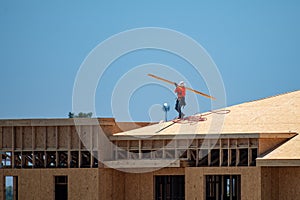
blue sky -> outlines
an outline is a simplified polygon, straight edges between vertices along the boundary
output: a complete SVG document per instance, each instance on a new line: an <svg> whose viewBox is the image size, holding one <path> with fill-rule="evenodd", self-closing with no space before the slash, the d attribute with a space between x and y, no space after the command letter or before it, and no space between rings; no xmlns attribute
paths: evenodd
<svg viewBox="0 0 300 200"><path fill-rule="evenodd" d="M0 64L1 68L0 89L0 118L56 118L67 117L68 112L72 110L72 100L73 86L80 66L88 55L97 45L111 36L130 29L146 27L158 27L170 29L180 32L192 38L205 48L217 66L223 79L227 98L227 104L232 105L299 89L300 62L299 58L300 34L300 1L173 1L69 1L7 1L1 0L0 5ZM113 115L111 109L111 92L119 79L130 70L139 65L146 63L161 63L172 67L184 75L200 91L208 92L204 82L200 77L195 76L188 63L180 58L165 52L150 50L144 50L126 55L115 61L100 82L95 96L97 113L93 114L99 117L108 117ZM138 121L146 121L163 119L163 112L156 108L151 110L152 106L167 102L171 105L170 118L176 117L173 107L175 97L172 92L158 85L148 85L139 89L131 96L129 110L133 120ZM189 114L210 109L210 101L198 96L199 108L189 108ZM123 120L121 116L118 120Z"/></svg>

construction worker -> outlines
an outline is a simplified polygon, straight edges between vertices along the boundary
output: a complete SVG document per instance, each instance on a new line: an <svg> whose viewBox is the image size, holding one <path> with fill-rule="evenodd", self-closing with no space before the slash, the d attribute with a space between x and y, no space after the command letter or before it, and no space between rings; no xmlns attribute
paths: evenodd
<svg viewBox="0 0 300 200"><path fill-rule="evenodd" d="M182 80L179 84L175 83L174 83L176 87L175 91L173 92L177 93L177 97L176 102L175 109L179 114L178 118L181 119L184 117L184 113L182 113L181 108L185 106L186 104L185 100L186 90L185 85L183 81Z"/></svg>

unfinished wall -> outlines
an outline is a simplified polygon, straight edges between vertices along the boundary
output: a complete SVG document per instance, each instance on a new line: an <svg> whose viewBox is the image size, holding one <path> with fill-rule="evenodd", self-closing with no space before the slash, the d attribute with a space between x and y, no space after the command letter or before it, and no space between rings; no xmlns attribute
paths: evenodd
<svg viewBox="0 0 300 200"><path fill-rule="evenodd" d="M99 199L98 184L98 169L37 169L2 169L1 172L1 179L0 184L4 185L3 181L5 176L18 176L18 189L19 199L23 199L42 200L54 200L54 195L55 188L54 177L57 176L68 176L68 199L77 200L95 200ZM1 187L0 199L5 199L2 197L4 188Z"/></svg>
<svg viewBox="0 0 300 200"><path fill-rule="evenodd" d="M185 168L185 193L186 199L190 199L205 200L205 175L241 175L241 199L246 200L252 200L261 198L260 187L261 187L260 180L260 168L256 167L242 167L238 168L222 167L223 168L215 167L205 167L201 168Z"/></svg>
<svg viewBox="0 0 300 200"><path fill-rule="evenodd" d="M102 168L100 169L99 170L99 182L98 186L99 188L99 200L106 200L110 199L115 200L121 200L125 199L124 191L125 183L124 175L122 172L112 169L106 168Z"/></svg>
<svg viewBox="0 0 300 200"><path fill-rule="evenodd" d="M148 200L153 200L154 198L154 177L157 175L184 175L184 168L164 168L159 170L146 173L124 173L125 182L125 186L124 191L125 189L124 197L125 195L125 200L139 199Z"/></svg>
<svg viewBox="0 0 300 200"><path fill-rule="evenodd" d="M154 175L184 175L184 168L166 168L156 171L145 173L128 173L120 171L113 169L105 168L101 168L103 169L99 169L99 200L106 200L110 199L115 200L130 200L135 199L150 200L154 200ZM135 171L138 172L138 169Z"/></svg>
<svg viewBox="0 0 300 200"><path fill-rule="evenodd" d="M274 148L288 140L287 138L260 138L259 141L259 151L258 153L259 155L264 154L268 152L271 152L269 151L274 149Z"/></svg>
<svg viewBox="0 0 300 200"><path fill-rule="evenodd" d="M279 170L278 168L268 167L262 167L261 170L261 192L262 200L280 200L279 195Z"/></svg>
<svg viewBox="0 0 300 200"><path fill-rule="evenodd" d="M300 183L299 185L300 177L300 167L281 167L283 168L279 168L279 199L282 200L288 200L298 198L300 198Z"/></svg>
<svg viewBox="0 0 300 200"><path fill-rule="evenodd" d="M300 167L262 167L262 200L286 200L295 199L300 197L300 187L299 183L300 177Z"/></svg>

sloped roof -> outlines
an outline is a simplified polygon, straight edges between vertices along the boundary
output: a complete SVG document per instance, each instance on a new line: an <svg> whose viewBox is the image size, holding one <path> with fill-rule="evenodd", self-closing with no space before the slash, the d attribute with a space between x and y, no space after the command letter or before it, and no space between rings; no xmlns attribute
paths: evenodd
<svg viewBox="0 0 300 200"><path fill-rule="evenodd" d="M141 128L125 132L119 133L113 136L137 136L139 135L144 136L183 134L219 134L217 133L223 134L228 133L232 134L249 133L290 133L300 132L300 90L279 95L254 101L243 103L225 108L221 114L211 113L204 113L202 119L206 119L203 121L195 122L192 118L192 121L184 120L177 122L170 121ZM225 114L226 111L230 113Z"/></svg>
<svg viewBox="0 0 300 200"><path fill-rule="evenodd" d="M224 109L230 113L225 114L203 113L205 121L196 122L192 121L184 120L179 123L171 121L153 125L129 131L116 134L112 137L118 138L119 137L133 136L138 137L161 137L169 135L178 135L195 134L197 135L216 134L220 133L222 135L229 134L233 135L252 134L258 133L262 138L262 134L269 137L276 137L281 134L281 135L286 134L290 137L295 133L300 133L300 90L291 92L275 96L228 107ZM300 166L300 135L297 135L263 157L257 159L257 166Z"/></svg>
<svg viewBox="0 0 300 200"><path fill-rule="evenodd" d="M257 159L257 165L260 166L300 166L300 135L296 136L280 146L268 154L262 157Z"/></svg>

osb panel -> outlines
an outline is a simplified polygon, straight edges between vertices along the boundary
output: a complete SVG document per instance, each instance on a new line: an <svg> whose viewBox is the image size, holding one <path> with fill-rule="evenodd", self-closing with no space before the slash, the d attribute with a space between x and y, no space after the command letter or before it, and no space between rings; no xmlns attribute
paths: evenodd
<svg viewBox="0 0 300 200"><path fill-rule="evenodd" d="M259 140L259 150L258 154L260 155L265 153L273 149L273 148L287 140L288 139L283 138L273 139L268 139L262 138L260 139Z"/></svg>
<svg viewBox="0 0 300 200"><path fill-rule="evenodd" d="M96 149L98 146L98 136L99 132L97 131L98 129L98 127L94 126L93 126L92 130L93 128L92 135L92 145L93 149Z"/></svg>
<svg viewBox="0 0 300 200"><path fill-rule="evenodd" d="M112 192L112 199L117 200L122 200L124 199L125 189L125 184L124 173L117 170L113 170L112 177L112 187L113 185Z"/></svg>
<svg viewBox="0 0 300 200"><path fill-rule="evenodd" d="M151 173L143 173L145 174L140 174L140 199L146 200L150 200L154 199L153 193L154 191L153 184L154 186L153 174Z"/></svg>
<svg viewBox="0 0 300 200"><path fill-rule="evenodd" d="M262 167L261 170L261 199L264 200L280 200L279 195L280 191L279 184L279 172L278 168L266 167Z"/></svg>
<svg viewBox="0 0 300 200"><path fill-rule="evenodd" d="M129 142L125 141L119 140L121 141L115 141L117 142L117 146L122 148L123 149L127 149L128 143Z"/></svg>
<svg viewBox="0 0 300 200"><path fill-rule="evenodd" d="M112 132L113 134L117 133L131 130L139 128L153 124L154 123L144 122L133 122L135 123L129 122L116 122L115 126L112 126Z"/></svg>
<svg viewBox="0 0 300 200"><path fill-rule="evenodd" d="M79 149L79 142L80 138L79 140L79 134L78 136L77 130L75 126L72 126L71 129L71 149Z"/></svg>
<svg viewBox="0 0 300 200"><path fill-rule="evenodd" d="M54 176L53 174L54 170L50 169L45 169L41 170L41 184L40 188L42 192L41 196L42 194L41 200L53 200L54 198L54 186L55 188L54 181Z"/></svg>
<svg viewBox="0 0 300 200"><path fill-rule="evenodd" d="M141 198L140 197L140 191L141 187L143 187L140 182L140 174L137 174L129 173L125 175L125 200L139 199L143 199Z"/></svg>
<svg viewBox="0 0 300 200"><path fill-rule="evenodd" d="M260 168L256 167L250 167L236 168L228 167L224 168L216 167L206 167L202 168L185 168L187 178L186 176L185 180L188 181L185 189L187 199L198 199L200 200L204 198L205 192L205 185L204 181L205 175L211 174L212 175L221 175L232 174L241 175L241 189L242 187L241 195L241 199L246 200L261 199L261 187ZM199 180L199 177L202 177L202 179Z"/></svg>
<svg viewBox="0 0 300 200"><path fill-rule="evenodd" d="M164 143L164 147L167 148L175 148L176 144L176 141L174 140L165 140Z"/></svg>
<svg viewBox="0 0 300 200"><path fill-rule="evenodd" d="M22 147L22 129L23 131L22 127L14 127L15 143L15 148L17 149L21 149Z"/></svg>
<svg viewBox="0 0 300 200"><path fill-rule="evenodd" d="M153 148L159 148L157 149L163 148L164 145L163 140L153 140Z"/></svg>
<svg viewBox="0 0 300 200"><path fill-rule="evenodd" d="M161 169L152 173L155 175L184 175L185 173L185 168L163 168Z"/></svg>
<svg viewBox="0 0 300 200"><path fill-rule="evenodd" d="M0 170L1 171L3 172L3 176L21 176L22 175L22 171L24 170L21 170L17 169L19 170L8 168L6 169Z"/></svg>
<svg viewBox="0 0 300 200"><path fill-rule="evenodd" d="M81 126L80 133L80 138L82 143L81 148L84 149L91 149L91 140L92 134L91 136L92 131L91 126Z"/></svg>
<svg viewBox="0 0 300 200"><path fill-rule="evenodd" d="M132 140L131 142L130 140L130 145L128 146L132 149L139 149L139 141L137 140Z"/></svg>
<svg viewBox="0 0 300 200"><path fill-rule="evenodd" d="M297 162L298 159L299 161L300 155L300 135L298 135L281 145L277 148L265 156L263 157L262 161L267 162L265 163L269 162L271 164L273 159L273 164L277 165L276 164L276 159L282 159L283 162L280 163L284 163L283 159L284 160L286 160L285 163L286 161L285 165L292 166L300 166L297 164L292 164ZM288 162L288 160L291 160L291 162ZM292 165L287 165L290 163Z"/></svg>
<svg viewBox="0 0 300 200"><path fill-rule="evenodd" d="M204 182L203 170L200 168L185 168L185 195L186 199L196 199L200 200L203 199L204 195L204 187L203 180Z"/></svg>
<svg viewBox="0 0 300 200"><path fill-rule="evenodd" d="M111 160L113 156L113 143L110 141L108 139L105 135L101 134L100 134L98 138L99 150L99 156L100 156L102 160Z"/></svg>
<svg viewBox="0 0 300 200"><path fill-rule="evenodd" d="M103 168L99 169L99 182L98 186L99 190L99 199L102 200L107 200L112 199L113 193L113 183L112 179L113 169L108 169Z"/></svg>
<svg viewBox="0 0 300 200"><path fill-rule="evenodd" d="M56 176L68 176L68 199L77 200L85 199L90 200L97 200L99 195L98 188L99 188L98 183L98 169L83 169L85 170L79 169L41 169L42 174L41 179L41 191L44 191L41 195L41 200L54 200L54 189L55 185L54 178Z"/></svg>
<svg viewBox="0 0 300 200"><path fill-rule="evenodd" d="M106 136L110 136L114 133L118 131L116 127L117 126L109 125L101 125L101 127L100 131L104 133Z"/></svg>
<svg viewBox="0 0 300 200"><path fill-rule="evenodd" d="M251 168L247 169L241 169L241 189L242 187L241 195L241 199L246 200L261 199L261 177L260 168Z"/></svg>
<svg viewBox="0 0 300 200"><path fill-rule="evenodd" d="M58 148L61 149L67 149L68 147L69 137L70 133L69 129L70 131L69 127L64 126L60 126L59 128L58 126Z"/></svg>
<svg viewBox="0 0 300 200"><path fill-rule="evenodd" d="M47 148L56 148L56 127L50 126L48 126L46 132L47 130L47 137L46 141L47 145L46 144Z"/></svg>
<svg viewBox="0 0 300 200"><path fill-rule="evenodd" d="M152 140L143 140L142 143L142 149L152 149Z"/></svg>
<svg viewBox="0 0 300 200"><path fill-rule="evenodd" d="M0 195L0 199L4 199L4 187L1 187L2 186L6 185L5 184L4 179L3 170L0 170Z"/></svg>
<svg viewBox="0 0 300 200"><path fill-rule="evenodd" d="M45 149L45 145L46 131L46 127L35 127L35 147L39 149Z"/></svg>
<svg viewBox="0 0 300 200"><path fill-rule="evenodd" d="M68 182L68 190L69 188L68 194L68 198L74 200L83 200L81 199L90 200L97 200L98 198L98 187L97 183L98 177L98 170L96 169L87 169L83 170L79 169L73 169L69 171Z"/></svg>
<svg viewBox="0 0 300 200"><path fill-rule="evenodd" d="M26 170L22 170L22 172L20 176L18 177L19 187L19 199L39 199L41 200L42 199L40 195L41 195L41 187L40 189L41 183L40 179L41 175L41 170L32 170L28 169Z"/></svg>
<svg viewBox="0 0 300 200"><path fill-rule="evenodd" d="M124 200L126 195L125 194L125 178L124 173L117 170L105 168L98 169L99 171L98 178L99 176L99 192L98 192L100 200L111 200L109 199L118 200Z"/></svg>
<svg viewBox="0 0 300 200"><path fill-rule="evenodd" d="M32 127L25 126L27 127L23 127L23 148L26 149L32 149Z"/></svg>
<svg viewBox="0 0 300 200"><path fill-rule="evenodd" d="M167 126L170 122L163 123L132 131L124 132L118 135L151 135L155 134L156 136L161 135L182 133L183 134L195 134L193 133L202 134L213 133L215 119L225 117L221 133L229 133L238 135L241 133L285 133L291 130L299 133L299 121L300 109L298 109L300 101L300 90L290 93L284 94L269 98L265 98L257 101L248 102L226 108L230 112L225 115L220 115L214 114L205 116L207 120L196 124L191 125L190 123L177 123L159 132L159 135L154 133L163 126Z"/></svg>
<svg viewBox="0 0 300 200"><path fill-rule="evenodd" d="M12 148L12 127L3 127L2 130L2 139L3 137L2 142L3 142L2 147L5 148Z"/></svg>
<svg viewBox="0 0 300 200"><path fill-rule="evenodd" d="M300 198L300 186L299 182L300 178L300 167L288 167L286 168L279 168L278 172L279 178L279 182L278 180L279 186L279 198L277 199L284 200L288 200L298 198Z"/></svg>

